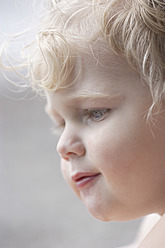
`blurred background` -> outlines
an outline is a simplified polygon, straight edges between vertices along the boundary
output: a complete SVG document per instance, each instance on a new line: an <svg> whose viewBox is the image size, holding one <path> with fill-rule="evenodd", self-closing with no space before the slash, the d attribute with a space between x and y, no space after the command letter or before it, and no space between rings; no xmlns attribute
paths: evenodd
<svg viewBox="0 0 165 248"><path fill-rule="evenodd" d="M50 131L52 124L44 111L45 100L28 92L21 92L4 79L1 74L0 81L0 248L84 248L85 246L98 248L102 247L107 248L115 248L121 245L125 245L133 241L135 237L137 229L141 220L119 223L115 222L107 223L102 222L95 219L89 214L83 205L72 192L66 184L61 176L58 156L56 152L56 145L57 141ZM32 0L0 0L0 42L4 41L11 34L21 31L29 25L33 20L32 13ZM15 51L19 51L19 47L15 47Z"/></svg>

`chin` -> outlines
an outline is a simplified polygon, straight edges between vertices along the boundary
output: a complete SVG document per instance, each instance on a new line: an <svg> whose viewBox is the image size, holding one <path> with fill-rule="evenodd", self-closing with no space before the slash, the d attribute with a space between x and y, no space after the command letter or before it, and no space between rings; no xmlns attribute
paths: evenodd
<svg viewBox="0 0 165 248"><path fill-rule="evenodd" d="M116 214L115 213L112 217L112 215L107 215L106 217L105 213L99 213L89 209L88 210L93 217L99 220L104 222L108 222L112 221L121 222L129 221L142 217L140 216L136 217L124 216L123 214L123 216Z"/></svg>
<svg viewBox="0 0 165 248"><path fill-rule="evenodd" d="M108 208L103 206L103 204L90 204L86 202L85 201L85 205L90 214L95 218L99 220L105 222L116 221L125 222L123 221L128 221L142 217L140 216L142 215L137 215L131 214L131 215L127 212L129 211L121 208L123 207L118 207L118 208L114 206L109 206Z"/></svg>
<svg viewBox="0 0 165 248"><path fill-rule="evenodd" d="M107 211L102 204L92 204L90 203L89 205L89 202L84 202L85 205L89 213L95 218L101 221L107 222L112 221L113 221L113 219L111 215L112 214L107 213Z"/></svg>
<svg viewBox="0 0 165 248"><path fill-rule="evenodd" d="M104 222L108 222L112 220L106 217L102 214L94 211L95 210L88 209L89 213L95 218L99 220Z"/></svg>
<svg viewBox="0 0 165 248"><path fill-rule="evenodd" d="M101 216L95 215L91 213L91 215L95 218L100 221L107 222L113 221L111 219Z"/></svg>

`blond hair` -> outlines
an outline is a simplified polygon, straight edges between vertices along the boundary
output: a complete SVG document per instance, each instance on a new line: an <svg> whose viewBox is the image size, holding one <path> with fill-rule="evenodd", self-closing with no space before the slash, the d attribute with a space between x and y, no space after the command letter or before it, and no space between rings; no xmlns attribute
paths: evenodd
<svg viewBox="0 0 165 248"><path fill-rule="evenodd" d="M165 90L165 1L163 0L97 0L47 0L46 10L42 16L40 24L40 30L37 35L35 46L31 52L28 61L30 76L33 86L38 86L42 89L53 92L60 88L68 86L66 83L69 76L73 69L76 62L76 57L80 52L88 54L92 52L92 46L100 40L106 42L109 48L117 54L125 57L130 65L139 72L142 79L149 85L153 100L152 108L157 104L161 104L164 98Z"/></svg>

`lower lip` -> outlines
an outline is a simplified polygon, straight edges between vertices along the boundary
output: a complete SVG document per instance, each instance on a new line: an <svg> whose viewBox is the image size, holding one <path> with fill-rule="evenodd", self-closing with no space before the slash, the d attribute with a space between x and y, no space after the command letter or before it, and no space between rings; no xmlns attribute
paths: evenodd
<svg viewBox="0 0 165 248"><path fill-rule="evenodd" d="M97 178L98 178L100 174L96 174L96 175L83 178L76 182L76 185L78 189L82 189L88 186L92 186L90 185L93 184Z"/></svg>

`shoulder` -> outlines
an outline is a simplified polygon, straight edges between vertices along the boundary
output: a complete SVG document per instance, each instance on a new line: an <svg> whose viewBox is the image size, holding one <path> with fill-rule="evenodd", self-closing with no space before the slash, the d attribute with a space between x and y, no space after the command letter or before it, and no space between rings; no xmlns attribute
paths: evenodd
<svg viewBox="0 0 165 248"><path fill-rule="evenodd" d="M143 217L142 221L139 228L137 232L136 238L133 243L130 244L126 246L118 247L119 248L137 248L141 243L151 230L160 219L160 216L157 214L150 214L150 215Z"/></svg>
<svg viewBox="0 0 165 248"><path fill-rule="evenodd" d="M138 247L139 248L157 248L155 247L164 248L165 246L165 234L164 236L165 230L165 215L163 215L153 228L151 230L141 243Z"/></svg>

